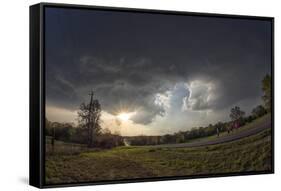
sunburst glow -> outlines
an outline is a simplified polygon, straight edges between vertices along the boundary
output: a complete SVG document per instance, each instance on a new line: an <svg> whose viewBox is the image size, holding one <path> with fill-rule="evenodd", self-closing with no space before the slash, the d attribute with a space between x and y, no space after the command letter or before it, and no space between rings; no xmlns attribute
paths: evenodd
<svg viewBox="0 0 281 191"><path fill-rule="evenodd" d="M119 118L120 120L126 122L124 121L128 121L133 114L134 113L130 113L122 112L123 113L119 113L117 116L118 120Z"/></svg>

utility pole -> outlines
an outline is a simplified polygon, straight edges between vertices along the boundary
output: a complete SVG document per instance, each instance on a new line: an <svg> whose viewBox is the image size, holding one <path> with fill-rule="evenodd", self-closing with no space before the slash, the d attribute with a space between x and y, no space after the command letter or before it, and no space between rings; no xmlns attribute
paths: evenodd
<svg viewBox="0 0 281 191"><path fill-rule="evenodd" d="M94 91L91 91L89 95L90 95L91 99L90 97L90 112L92 110L92 106L93 102Z"/></svg>
<svg viewBox="0 0 281 191"><path fill-rule="evenodd" d="M88 143L89 145L87 146L91 147L93 142L93 125L94 125L92 120L93 110L93 99L94 93L92 90L90 94L89 93L90 97L89 111L88 122L88 127L89 135L88 139L89 139Z"/></svg>

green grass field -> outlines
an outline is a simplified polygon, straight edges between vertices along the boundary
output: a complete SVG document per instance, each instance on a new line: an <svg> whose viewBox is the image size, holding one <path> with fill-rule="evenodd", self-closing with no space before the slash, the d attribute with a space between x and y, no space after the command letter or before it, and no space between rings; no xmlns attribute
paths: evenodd
<svg viewBox="0 0 281 191"><path fill-rule="evenodd" d="M191 175L201 175L213 173L220 173L254 171L262 171L271 170L271 130L267 129L255 135L231 142L216 145L191 148L164 148L142 147L120 147L108 150L85 150L79 153L75 152L70 154L61 154L46 155L46 184L63 183L108 180L116 180L138 178Z"/></svg>

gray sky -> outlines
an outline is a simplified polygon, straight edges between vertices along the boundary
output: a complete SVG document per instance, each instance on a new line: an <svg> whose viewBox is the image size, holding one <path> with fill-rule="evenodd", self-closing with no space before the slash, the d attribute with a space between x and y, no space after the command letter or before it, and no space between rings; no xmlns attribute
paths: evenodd
<svg viewBox="0 0 281 191"><path fill-rule="evenodd" d="M269 21L210 17L203 17L122 12L99 11L71 9L46 8L45 52L46 56L46 95L47 119L54 121L75 121L77 110L82 101L88 101L90 91L94 89L96 98L100 101L103 111L103 126L115 130L120 130L123 135L146 134L164 134L189 129L195 126L202 126L219 121L228 120L229 111L232 106L237 105L247 112L261 102L261 81L265 74L270 73L271 53L271 26ZM118 119L119 113L128 113L129 120Z"/></svg>

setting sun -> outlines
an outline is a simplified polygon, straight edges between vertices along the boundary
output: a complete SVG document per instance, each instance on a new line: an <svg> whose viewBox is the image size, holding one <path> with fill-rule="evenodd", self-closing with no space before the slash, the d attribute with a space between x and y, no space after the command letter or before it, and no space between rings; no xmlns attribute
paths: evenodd
<svg viewBox="0 0 281 191"><path fill-rule="evenodd" d="M118 118L123 121L128 121L131 115L128 113L119 113L121 114L117 115Z"/></svg>
<svg viewBox="0 0 281 191"><path fill-rule="evenodd" d="M122 112L118 114L117 117L119 119L124 122L129 120L130 118L134 113L135 112L130 113Z"/></svg>

